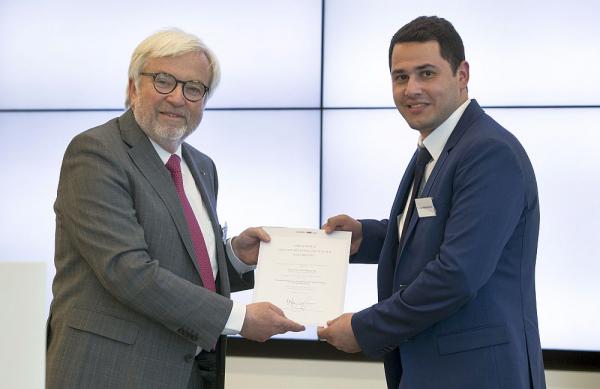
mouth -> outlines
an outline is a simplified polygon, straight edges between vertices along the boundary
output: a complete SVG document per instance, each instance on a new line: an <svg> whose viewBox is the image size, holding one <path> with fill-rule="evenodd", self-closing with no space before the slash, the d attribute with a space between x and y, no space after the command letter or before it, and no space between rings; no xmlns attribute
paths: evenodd
<svg viewBox="0 0 600 389"><path fill-rule="evenodd" d="M160 114L169 118L174 119L185 119L185 117L183 114L179 114L174 112L164 111L160 111Z"/></svg>
<svg viewBox="0 0 600 389"><path fill-rule="evenodd" d="M429 105L428 103L420 102L414 102L416 103L404 104L404 111L409 114L414 115L418 115L422 114L426 110Z"/></svg>
<svg viewBox="0 0 600 389"><path fill-rule="evenodd" d="M425 103L415 103L411 104L406 104L405 106L410 109L420 109L424 108L429 104Z"/></svg>

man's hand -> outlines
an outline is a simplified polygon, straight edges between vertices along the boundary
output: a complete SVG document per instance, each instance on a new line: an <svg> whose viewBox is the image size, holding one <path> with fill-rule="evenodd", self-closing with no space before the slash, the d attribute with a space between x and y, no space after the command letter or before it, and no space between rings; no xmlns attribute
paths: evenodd
<svg viewBox="0 0 600 389"><path fill-rule="evenodd" d="M330 218L327 221L322 227L328 234L332 232L337 230L342 231L349 231L352 233L351 240L351 247L350 254L352 255L356 253L359 249L362 242L363 235L362 234L362 224L358 221L345 214L337 215Z"/></svg>
<svg viewBox="0 0 600 389"><path fill-rule="evenodd" d="M281 334L291 331L296 332L303 331L305 327L286 318L282 310L270 303L266 302L260 302L247 305L246 310L246 314L240 334L244 337L251 340L262 342L266 341L274 335Z"/></svg>
<svg viewBox="0 0 600 389"><path fill-rule="evenodd" d="M345 313L335 319L327 322L328 327L319 327L317 333L319 338L325 340L334 347L342 351L349 353L361 352L361 349L354 335L351 325L351 320L354 313Z"/></svg>
<svg viewBox="0 0 600 389"><path fill-rule="evenodd" d="M264 229L260 227L254 227L252 228L248 228L242 232L239 236L234 237L231 242L233 250L236 256L247 265L255 265L257 264L260 241L268 242L270 241L270 237Z"/></svg>

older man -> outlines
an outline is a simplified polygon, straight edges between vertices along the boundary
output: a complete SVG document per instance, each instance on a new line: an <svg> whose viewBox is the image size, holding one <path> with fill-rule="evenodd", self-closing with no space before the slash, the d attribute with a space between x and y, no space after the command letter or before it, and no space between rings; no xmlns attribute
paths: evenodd
<svg viewBox="0 0 600 389"><path fill-rule="evenodd" d="M216 57L197 37L178 30L166 30L150 36L137 47L131 59L126 104L129 108L123 115L75 137L65 152L55 206L56 226L55 278L48 330L47 388L210 388L223 386L225 341L221 334L240 333L249 339L263 341L277 333L303 330L302 326L285 318L281 310L269 303L242 305L229 300L230 291L252 288L253 277L250 271L256 263L259 242L269 238L261 229L251 228L224 245L216 213L218 184L215 166L210 158L183 141L200 124L207 99L218 85L219 67Z"/></svg>

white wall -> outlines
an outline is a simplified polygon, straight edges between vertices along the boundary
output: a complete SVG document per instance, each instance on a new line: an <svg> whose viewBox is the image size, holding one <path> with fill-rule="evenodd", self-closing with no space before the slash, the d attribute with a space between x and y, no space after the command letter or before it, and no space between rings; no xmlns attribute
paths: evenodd
<svg viewBox="0 0 600 389"><path fill-rule="evenodd" d="M46 310L45 286L46 272L46 262L0 262L0 388L14 389L40 389L44 387L45 366Z"/></svg>

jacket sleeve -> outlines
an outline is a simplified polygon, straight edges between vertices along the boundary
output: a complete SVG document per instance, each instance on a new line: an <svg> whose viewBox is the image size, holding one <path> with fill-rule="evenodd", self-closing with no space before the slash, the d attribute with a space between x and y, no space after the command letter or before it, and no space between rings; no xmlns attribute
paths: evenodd
<svg viewBox="0 0 600 389"><path fill-rule="evenodd" d="M361 219L360 221L362 225L362 229L363 239L358 252L351 256L350 261L352 263L376 264L378 262L380 254L386 234L388 221L386 220Z"/></svg>

